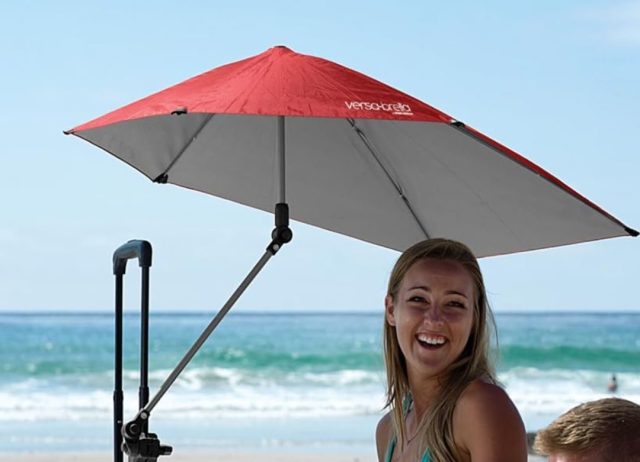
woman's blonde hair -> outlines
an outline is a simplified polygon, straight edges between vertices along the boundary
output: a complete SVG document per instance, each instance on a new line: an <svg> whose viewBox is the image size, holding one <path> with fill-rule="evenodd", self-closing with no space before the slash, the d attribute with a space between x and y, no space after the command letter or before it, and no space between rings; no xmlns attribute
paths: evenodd
<svg viewBox="0 0 640 462"><path fill-rule="evenodd" d="M456 403L461 393L471 381L480 378L496 384L493 368L490 359L490 340L495 324L487 299L485 287L479 265L471 250L465 245L456 241L438 238L422 241L407 249L398 259L390 275L387 293L395 305L400 285L406 273L415 263L424 259L450 260L458 262L471 274L474 284L473 322L469 338L465 347L457 360L449 366L442 378L439 395L428 410L421 423L421 453L428 448L432 459L441 462L455 462L461 458L453 439L452 418ZM393 425L400 447L406 444L405 411L403 407L411 399L406 362L399 345L395 327L390 325L385 318L383 335L384 351L387 379L387 398L385 408L391 408Z"/></svg>

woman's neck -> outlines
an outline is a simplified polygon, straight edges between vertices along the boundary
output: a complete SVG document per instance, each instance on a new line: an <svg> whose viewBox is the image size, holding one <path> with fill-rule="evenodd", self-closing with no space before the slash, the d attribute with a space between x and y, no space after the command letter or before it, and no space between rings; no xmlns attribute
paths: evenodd
<svg viewBox="0 0 640 462"><path fill-rule="evenodd" d="M411 391L413 404L413 410L418 421L421 421L423 417L439 393L441 388L441 380L437 377L431 377L427 378L419 377L411 377L411 374L409 377L409 387Z"/></svg>

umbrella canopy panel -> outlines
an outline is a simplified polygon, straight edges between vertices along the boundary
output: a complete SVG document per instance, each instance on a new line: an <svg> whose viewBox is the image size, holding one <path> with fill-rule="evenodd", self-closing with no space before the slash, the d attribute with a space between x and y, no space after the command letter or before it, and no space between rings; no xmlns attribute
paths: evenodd
<svg viewBox="0 0 640 462"><path fill-rule="evenodd" d="M180 112L217 114L274 115L339 118L372 118L376 119L442 122L448 123L452 117L415 98L361 73L325 59L297 53L283 46L277 46L255 56L216 68L125 106L72 129L69 134L120 122Z"/></svg>
<svg viewBox="0 0 640 462"><path fill-rule="evenodd" d="M571 194L536 171L452 125L441 123L362 119L303 117L287 117L285 134L287 196L293 219L400 251L426 237L448 237L466 242L479 257L543 248L624 235L628 233L620 223L577 195ZM277 193L276 156L277 116L190 114L148 117L81 131L75 134L112 153L153 180L164 181L224 198L266 211L272 211Z"/></svg>

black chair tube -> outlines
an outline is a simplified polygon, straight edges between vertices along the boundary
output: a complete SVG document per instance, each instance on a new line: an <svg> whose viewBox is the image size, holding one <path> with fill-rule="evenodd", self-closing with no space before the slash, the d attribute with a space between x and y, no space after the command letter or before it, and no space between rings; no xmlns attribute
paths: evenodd
<svg viewBox="0 0 640 462"><path fill-rule="evenodd" d="M122 352L123 340L122 330L123 322L123 277L121 274L116 276L115 322L115 353L114 364L115 378L113 399L114 403L114 462L123 462L123 455L121 447L122 439L121 429L123 422L123 399L122 376L122 362L123 356Z"/></svg>
<svg viewBox="0 0 640 462"><path fill-rule="evenodd" d="M123 277L126 271L127 260L137 258L142 269L141 325L140 376L139 401L140 408L144 407L149 399L148 376L148 337L149 315L149 270L152 260L152 248L149 242L142 240L132 240L117 248L113 255L113 270L116 280L115 356L114 419L114 462L123 462L122 441L123 409L123 396L122 379L123 365L122 361L123 353ZM144 424L143 431L148 433L148 419Z"/></svg>
<svg viewBox="0 0 640 462"><path fill-rule="evenodd" d="M148 241L140 240L131 240L121 246L114 252L113 259L113 270L114 274L125 274L127 260L135 258L139 259L139 266L144 267L150 267L152 259L152 250L151 245Z"/></svg>
<svg viewBox="0 0 640 462"><path fill-rule="evenodd" d="M141 315L140 366L139 408L140 409L145 407L149 399L148 372L148 359L149 329L149 267L142 267L141 298ZM144 424L143 432L148 434L148 420Z"/></svg>

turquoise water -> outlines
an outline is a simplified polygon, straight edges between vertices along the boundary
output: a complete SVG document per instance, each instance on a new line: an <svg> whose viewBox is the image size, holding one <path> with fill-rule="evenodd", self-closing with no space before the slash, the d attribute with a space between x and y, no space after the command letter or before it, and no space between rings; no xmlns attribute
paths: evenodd
<svg viewBox="0 0 640 462"><path fill-rule="evenodd" d="M591 370L605 372L638 372L640 356L640 314L589 314L503 314L497 316L499 334L501 362L500 366L503 370L515 367L533 367L541 369Z"/></svg>
<svg viewBox="0 0 640 462"><path fill-rule="evenodd" d="M153 418L159 427L174 434L173 440L194 446L232 446L237 443L259 446L334 445L357 444L370 448L372 435L384 401L384 377L381 350L381 316L377 314L229 314L154 411ZM25 450L35 445L51 449L108 449L110 442L113 377L113 314L0 314L0 450ZM519 409L529 429L536 429L581 401L607 396L606 385L612 373L616 373L620 387L618 395L640 402L640 314L537 314L497 314L500 350L498 367L499 377ZM211 319L209 314L152 314L150 329L150 385L152 395ZM134 416L137 397L139 318L129 314L125 318L125 416ZM251 442L237 441L228 429L240 426Z"/></svg>

